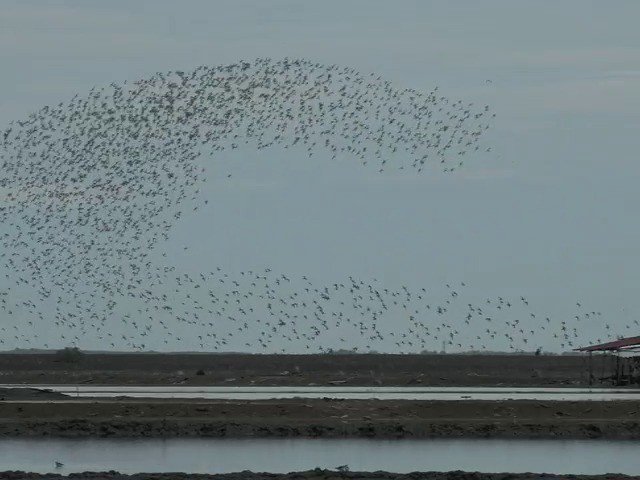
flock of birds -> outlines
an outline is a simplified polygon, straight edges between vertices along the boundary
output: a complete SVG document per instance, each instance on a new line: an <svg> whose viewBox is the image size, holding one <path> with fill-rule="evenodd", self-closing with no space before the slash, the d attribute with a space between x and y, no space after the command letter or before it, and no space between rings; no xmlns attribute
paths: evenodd
<svg viewBox="0 0 640 480"><path fill-rule="evenodd" d="M76 294L69 298L57 298L54 308L57 318L67 314L67 321L54 321L57 339L61 344L84 345L88 339L97 340L108 348L134 350L193 349L203 351L229 351L330 353L342 350L357 352L490 351L532 351L542 348L566 350L580 346L581 334L587 330L602 337L592 341L603 342L618 332L603 320L601 312L590 310L578 303L574 307L577 314L569 318L552 318L544 314L526 297L476 297L464 282L435 289L400 287L391 289L376 279L365 281L351 276L331 284L316 284L306 276L296 278L267 269L260 271L247 270L232 274L218 267L214 271L196 274L165 275L165 267L156 267L156 274L163 279L164 293L158 295L149 290L135 311L118 315L115 301L109 300L96 309L97 299ZM32 322L28 327L0 327L0 343L52 347L52 339L42 333L42 326ZM3 310L15 311L20 305L9 305L6 296L0 302ZM34 301L25 300L21 306L36 314ZM81 310L80 314L71 313L68 308L75 306ZM638 320L626 326L627 330L638 327Z"/></svg>
<svg viewBox="0 0 640 480"><path fill-rule="evenodd" d="M90 338L111 349L179 349L183 345L207 351L247 350L328 352L343 349L358 351L393 348L397 351L441 350L490 350L506 343L511 350L532 349L555 341L555 347L570 348L578 343L578 328L568 320L555 322L532 311L523 312L527 299L486 298L482 303L464 301L465 285L447 287L443 297L436 300L426 289L392 288L374 280L350 278L328 285L315 284L305 276L294 280L270 270L229 272L218 269L196 275L180 273L175 266L155 264L150 254L169 238L175 223L185 212L196 210L209 202L200 189L210 176L232 181L232 173L218 170L215 160L218 153L243 147L297 149L309 157L324 149L335 160L350 159L383 175L389 169L424 171L436 167L451 173L464 166L464 160L485 149L479 142L494 116L489 107L448 100L435 89L429 93L397 88L374 74L364 75L351 68L319 64L305 60L260 58L256 61L162 73L143 80L93 89L86 95L42 109L0 131L0 219L5 288L0 287L0 311L4 317L0 340L3 347L52 348L65 344L82 346ZM601 313L580 311L574 322L595 321ZM614 333L604 328L602 338Z"/></svg>

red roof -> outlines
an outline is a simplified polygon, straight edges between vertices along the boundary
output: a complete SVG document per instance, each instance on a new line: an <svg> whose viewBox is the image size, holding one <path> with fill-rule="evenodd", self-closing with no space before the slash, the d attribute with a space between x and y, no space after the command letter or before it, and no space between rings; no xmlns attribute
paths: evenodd
<svg viewBox="0 0 640 480"><path fill-rule="evenodd" d="M584 347L578 348L573 350L582 351L597 351L614 350L618 350L622 348L634 346L640 346L640 335L635 337L629 337L606 343Z"/></svg>

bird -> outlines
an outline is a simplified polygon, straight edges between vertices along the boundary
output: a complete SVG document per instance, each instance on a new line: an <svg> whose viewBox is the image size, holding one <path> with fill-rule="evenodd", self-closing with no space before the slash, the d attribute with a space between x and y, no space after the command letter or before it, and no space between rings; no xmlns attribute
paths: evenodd
<svg viewBox="0 0 640 480"><path fill-rule="evenodd" d="M170 243L184 217L207 210L206 184L229 189L243 172L219 160L221 153L250 148L260 153L273 148L296 150L301 163L323 151L328 159L347 160L382 177L395 173L422 175L438 170L455 175L462 156L470 163L494 119L491 108L445 97L437 86L426 92L399 87L375 74L361 72L352 67L286 57L282 59L260 58L221 65L202 65L187 71L162 71L138 80L96 87L58 104L45 106L6 127L0 136L0 190L9 192L0 204L0 265L10 288L0 288L0 309L6 322L0 341L28 347L100 341L107 348L145 351L154 343L159 347L193 345L208 351L243 349L271 352L286 348L301 352L366 351L396 347L398 351L438 350L443 340L449 348L522 350L535 343L558 347L577 334L572 329L602 312L586 317L586 302L577 302L578 314L563 326L530 295L507 295L500 292L478 300L468 279L394 287L377 276L368 279L354 274L326 281L316 281L312 271L297 276L271 266L234 271L223 266L216 250L209 253L218 265L193 274L184 272ZM599 321L592 331L593 337L613 335L615 329ZM190 246L181 246L180 256L194 255ZM47 321L51 335L42 334ZM34 292L26 298L19 290Z"/></svg>
<svg viewBox="0 0 640 480"><path fill-rule="evenodd" d="M475 145L487 125L472 125L485 111L474 114L464 102L449 102L443 95L396 88L378 76L362 74L351 67L322 64L303 59L259 59L224 65L198 67L190 71L159 72L145 79L93 88L85 95L77 94L69 101L45 107L5 129L0 144L0 187L17 185L18 194L10 193L0 212L0 220L14 232L2 238L5 267L17 281L39 292L34 303L24 306L40 320L48 312L44 304L52 297L69 298L55 307L55 323L71 335L60 333L60 339L79 341L88 331L80 319L87 313L94 315L92 327L104 329L125 297L137 299L153 309L166 308L167 299L156 291L166 284L171 270L154 268L145 253L170 237L173 221L182 218L184 202L195 202L193 212L209 201L201 198L199 186L205 181L206 168L192 167L204 155L238 147L244 139L260 150L274 146L306 145L311 153L321 145L334 155L360 158L365 166L371 158L388 165L389 153L406 151L412 163L395 156L399 169L412 166L420 172L430 156L444 162L448 151L461 151ZM372 120L389 125L378 129L365 126ZM127 269L112 260L116 257L128 262ZM133 344L130 335L121 335L123 342ZM138 329L129 318L124 323ZM4 309L13 318L14 310ZM293 101L297 106L283 107ZM177 101L184 107L173 108Z"/></svg>

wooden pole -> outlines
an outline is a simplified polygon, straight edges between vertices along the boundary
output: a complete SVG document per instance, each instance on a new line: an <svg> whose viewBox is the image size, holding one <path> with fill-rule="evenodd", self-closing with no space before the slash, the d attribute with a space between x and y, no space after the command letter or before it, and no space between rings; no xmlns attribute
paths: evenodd
<svg viewBox="0 0 640 480"><path fill-rule="evenodd" d="M588 365L589 377L589 385L590 387L593 383L592 363L592 351L589 351Z"/></svg>

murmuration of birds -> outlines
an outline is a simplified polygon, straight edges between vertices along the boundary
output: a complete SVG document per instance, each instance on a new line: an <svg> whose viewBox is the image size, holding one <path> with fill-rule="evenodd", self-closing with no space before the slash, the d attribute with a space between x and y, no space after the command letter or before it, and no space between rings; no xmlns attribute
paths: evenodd
<svg viewBox="0 0 640 480"><path fill-rule="evenodd" d="M162 292L149 290L138 308L116 318L115 302L109 302L103 311L97 308L98 299L75 294L69 298L58 300L54 311L67 315L67 321L55 320L54 336L47 336L37 323L32 322L19 328L0 327L0 343L19 343L25 346L48 346L55 344L84 345L89 337L105 347L121 350L171 350L181 347L203 351L246 351L272 353L391 352L397 353L434 352L485 352L496 351L531 352L544 348L576 348L584 338L583 330L602 337L591 339L598 342L612 338L617 333L599 312L577 303L574 307L576 315L549 317L528 297L479 297L463 282L432 289L388 285L376 279L366 280L350 276L334 283L318 283L305 276L296 278L270 269L227 272L221 268L197 274L177 273L174 267L156 267L156 276L162 276ZM36 305L31 299L13 303L5 292L0 302L3 313L37 313Z"/></svg>
<svg viewBox="0 0 640 480"><path fill-rule="evenodd" d="M442 96L436 87L428 94L412 89L399 89L375 74L362 74L352 68L315 63L307 60L262 58L232 64L161 73L134 82L112 83L53 106L46 106L23 119L11 122L0 135L0 217L3 227L1 258L10 287L0 294L2 314L17 319L12 328L1 326L1 343L28 346L66 343L81 346L89 335L114 348L149 349L149 333L166 332L165 344L185 339L205 350L254 348L265 351L285 341L305 343L305 350L329 352L346 344L339 327L349 325L370 341L360 349L374 349L377 342L398 334L392 343L400 350L420 350L443 342L443 347L487 349L491 343L479 338L462 343L456 329L441 321L448 304L428 304L425 292L410 292L407 287L395 290L354 279L319 288L304 277L295 287L286 275L249 271L236 275L221 271L203 272L198 279L176 273L175 267L155 265L150 252L169 239L173 227L185 209L207 202L199 190L209 176L203 158L214 167L217 154L251 144L259 150L272 147L299 149L306 158L322 150L333 159L351 159L382 174L389 170L430 171L435 168L451 173L463 167L466 159L485 149L479 141L495 116L487 105L479 107ZM384 336L381 325L391 310L409 323L404 333L397 318ZM55 327L45 339L40 326L52 321ZM141 301L141 306L125 313L119 307ZM500 330L487 326L487 337L501 335ZM221 179L232 181L230 172L215 171ZM569 345L573 339L566 331L558 337ZM527 347L511 338L511 349ZM459 319L476 318L473 309ZM17 290L32 292L26 299ZM517 335L526 331L513 326Z"/></svg>

